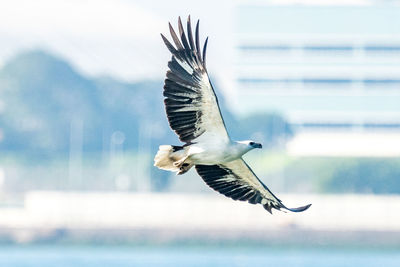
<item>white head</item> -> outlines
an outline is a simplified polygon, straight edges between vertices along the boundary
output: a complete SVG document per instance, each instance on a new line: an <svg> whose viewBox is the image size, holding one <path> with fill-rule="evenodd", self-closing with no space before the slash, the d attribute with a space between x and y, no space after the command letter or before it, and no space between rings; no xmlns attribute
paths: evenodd
<svg viewBox="0 0 400 267"><path fill-rule="evenodd" d="M243 141L237 141L236 143L246 146L246 147L248 150L248 151L255 148L262 148L262 144L261 143L257 143L251 140L245 140Z"/></svg>

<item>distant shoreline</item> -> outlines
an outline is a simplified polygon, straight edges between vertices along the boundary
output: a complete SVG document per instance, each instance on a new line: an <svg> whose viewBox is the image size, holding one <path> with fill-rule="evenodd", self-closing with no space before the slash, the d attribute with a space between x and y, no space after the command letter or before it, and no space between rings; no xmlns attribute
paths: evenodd
<svg viewBox="0 0 400 267"><path fill-rule="evenodd" d="M0 244L44 244L48 243L85 244L189 245L235 245L292 246L296 247L309 246L343 246L373 248L387 247L392 248L400 248L400 214L393 212L400 208L400 196L392 195L303 195L281 194L280 198L289 206L312 203L312 207L304 213L285 213L276 211L272 216L259 206L231 200L219 195L163 193L125 193L36 191L27 193L24 198L24 205L19 207L0 207Z"/></svg>
<svg viewBox="0 0 400 267"><path fill-rule="evenodd" d="M48 244L57 245L99 245L158 246L203 246L234 247L238 246L243 247L272 247L277 248L281 247L304 248L316 248L379 249L400 249L400 232L364 231L324 231L293 229L286 229L275 231L229 231L213 230L191 231L175 229L81 229L10 229L2 228L0 231L0 245L44 245Z"/></svg>

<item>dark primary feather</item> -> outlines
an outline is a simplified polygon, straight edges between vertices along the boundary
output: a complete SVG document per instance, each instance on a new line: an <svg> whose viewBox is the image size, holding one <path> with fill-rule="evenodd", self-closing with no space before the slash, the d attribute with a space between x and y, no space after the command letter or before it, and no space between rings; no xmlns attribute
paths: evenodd
<svg viewBox="0 0 400 267"><path fill-rule="evenodd" d="M192 51L193 49L194 51L195 47L193 40L193 37L191 23L190 14L187 21L187 29L189 41L191 48Z"/></svg>
<svg viewBox="0 0 400 267"><path fill-rule="evenodd" d="M217 98L209 80L204 60L207 46L207 39L203 49L203 60L200 53L201 49L199 43L199 22L197 22L195 35L196 41L194 41L191 26L190 16L187 23L187 37L180 18L178 18L178 26L179 38L170 23L169 28L172 39L175 46L163 35L161 34L163 40L168 49L171 53L172 57L168 64L169 69L166 76L164 87L165 104L168 119L171 127L177 134L182 142L189 143L207 131L216 133L223 138L227 138L227 135L222 117L220 113Z"/></svg>
<svg viewBox="0 0 400 267"><path fill-rule="evenodd" d="M208 186L222 194L235 200L246 201L252 204L262 204L264 208L269 212L272 213L272 208L279 210L283 209L295 212L300 212L307 209L312 205L308 205L297 208L288 208L259 180L243 160L238 160L233 164L229 164L236 167L233 169L223 164L217 165L196 165L195 167L197 172L201 176ZM235 173L235 169L238 169L241 168L240 173ZM248 175L252 175L253 180L248 179ZM242 175L246 171L247 176ZM266 203L262 203L263 199L265 199Z"/></svg>
<svg viewBox="0 0 400 267"><path fill-rule="evenodd" d="M176 49L173 46L163 34L161 34L161 36L164 42L168 49L172 54L176 54L178 53Z"/></svg>
<svg viewBox="0 0 400 267"><path fill-rule="evenodd" d="M199 21L198 19L196 26L195 34L196 36L196 47L198 56L200 60L201 61L202 61L201 58L200 46L199 39Z"/></svg>
<svg viewBox="0 0 400 267"><path fill-rule="evenodd" d="M179 39L176 34L171 24L169 22L169 25L170 33L177 48L177 50L183 50L183 48L179 40Z"/></svg>
<svg viewBox="0 0 400 267"><path fill-rule="evenodd" d="M203 64L206 69L206 52L208 40L208 37L207 37L204 44L203 49Z"/></svg>
<svg viewBox="0 0 400 267"><path fill-rule="evenodd" d="M192 49L189 46L187 39L185 35L185 32L184 32L182 24L181 19L182 18L178 17L178 27L181 39L184 47L186 51L190 51Z"/></svg>

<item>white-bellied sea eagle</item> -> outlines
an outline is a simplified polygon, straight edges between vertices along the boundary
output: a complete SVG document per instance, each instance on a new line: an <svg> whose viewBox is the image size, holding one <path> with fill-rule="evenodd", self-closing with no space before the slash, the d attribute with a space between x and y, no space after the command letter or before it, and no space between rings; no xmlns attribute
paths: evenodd
<svg viewBox="0 0 400 267"><path fill-rule="evenodd" d="M189 16L187 23L187 37L179 17L178 22L179 38L170 23L169 27L174 46L161 34L163 40L168 49L172 53L172 57L168 64L169 69L166 74L163 96L167 115L170 126L185 144L181 146L161 145L155 157L155 166L161 169L176 172L181 175L186 172L193 166L208 186L230 198L236 200L247 201L252 204L260 204L271 213L272 208L288 210L294 212L300 212L309 208L311 204L296 208L287 208L258 178L242 158L244 154L255 148L262 148L261 144L251 141L232 141L228 134L219 108L218 101L208 76L206 65L206 52L208 37L205 41L202 53L199 42L199 20L197 23L194 37Z"/></svg>

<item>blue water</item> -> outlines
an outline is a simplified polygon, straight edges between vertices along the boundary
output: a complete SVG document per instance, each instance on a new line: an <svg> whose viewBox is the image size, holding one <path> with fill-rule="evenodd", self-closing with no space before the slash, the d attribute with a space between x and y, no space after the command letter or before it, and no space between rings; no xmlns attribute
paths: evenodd
<svg viewBox="0 0 400 267"><path fill-rule="evenodd" d="M258 248L254 247L244 248L203 247L199 248L191 247L147 247L143 248L137 247L101 247L41 246L12 246L8 247L2 246L0 250L0 266L15 267L26 266L55 267L76 266L80 267L117 266L143 266L147 267L156 266L207 266L211 267L224 266L262 266L285 267L340 267L353 267L357 266L368 267L382 266L387 267L400 267L400 251L390 250L356 250L334 249L312 249Z"/></svg>

